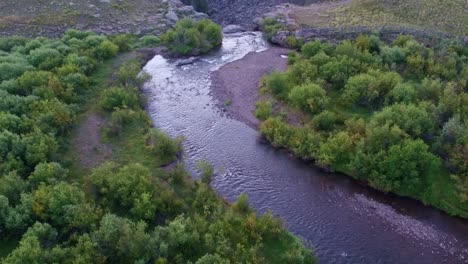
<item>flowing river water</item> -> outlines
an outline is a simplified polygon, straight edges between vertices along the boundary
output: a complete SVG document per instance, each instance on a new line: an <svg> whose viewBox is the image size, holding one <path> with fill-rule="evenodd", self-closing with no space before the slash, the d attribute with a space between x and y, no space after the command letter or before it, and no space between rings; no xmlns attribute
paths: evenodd
<svg viewBox="0 0 468 264"><path fill-rule="evenodd" d="M222 49L215 53L202 57L192 64L179 66L157 54L143 69L152 75L152 80L145 85L144 91L148 98L148 110L156 126L174 137L184 135L184 162L193 175L198 175L195 168L198 160L207 160L218 169L212 184L218 193L230 201L234 201L241 192L249 195L251 205L260 213L270 210L285 220L288 230L303 238L306 243L315 249L320 263L468 263L468 223L464 220L448 216L439 211L422 205L415 201L383 194L360 185L344 175L323 173L316 168L258 141L258 132L243 123L225 116L210 93L210 73L229 62L240 59L250 52L260 52L269 48L260 33L248 32L225 36Z"/></svg>

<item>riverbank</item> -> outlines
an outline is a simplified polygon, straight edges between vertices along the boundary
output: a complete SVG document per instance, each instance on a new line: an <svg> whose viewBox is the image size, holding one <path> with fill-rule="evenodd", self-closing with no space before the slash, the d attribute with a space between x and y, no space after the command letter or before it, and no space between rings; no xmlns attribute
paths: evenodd
<svg viewBox="0 0 468 264"><path fill-rule="evenodd" d="M263 76L273 71L287 71L287 59L284 59L280 56L289 50L274 47L265 51L257 53L251 53L239 60L230 63L211 73L211 94L217 102L218 107L230 117L240 121L257 130L258 130L260 122L254 115L255 105L259 98L259 92L260 82ZM467 217L466 212L461 208L454 207L449 201L453 202L454 196L446 194L440 196L440 201L434 200L429 201L419 198L415 199L426 206L428 204L451 215L456 215L463 218ZM448 182L442 181L436 181L442 186L446 186ZM368 185L370 182L363 181ZM453 190L449 189L451 194ZM307 123L311 121L303 121Z"/></svg>
<svg viewBox="0 0 468 264"><path fill-rule="evenodd" d="M313 246L320 261L326 263L430 263L434 262L461 263L468 257L465 244L468 234L465 222L428 207L423 206L418 202L378 192L358 184L349 177L334 173L324 173L309 163L293 158L284 151L258 142L259 132L234 118L229 118L217 107L221 102L223 109L226 102L214 99L210 79L213 69L218 69L228 63L244 58L251 51L264 51L269 46L249 32L225 36L222 50L202 56L192 64L178 66L177 62L156 56L145 68L154 78L144 88L148 98L148 110L156 126L174 137L184 135L184 163L189 170L196 172L197 162L201 159L209 161L217 170L211 186L231 203L241 193L248 194L253 207L260 213L270 211L284 219L288 230L305 239L308 244ZM242 83L243 75L237 75L236 81ZM262 56L261 52L250 56ZM254 87L259 81L255 80Z"/></svg>
<svg viewBox="0 0 468 264"><path fill-rule="evenodd" d="M265 51L259 52L252 52L248 54L243 58L229 63L223 66L218 70L211 73L211 94L217 101L218 107L224 111L228 116L245 123L254 129L258 129L259 121L254 114L255 108L255 104L258 100L258 88L263 76L271 73L275 71L285 71L287 68L287 55L290 50L285 48L273 47Z"/></svg>

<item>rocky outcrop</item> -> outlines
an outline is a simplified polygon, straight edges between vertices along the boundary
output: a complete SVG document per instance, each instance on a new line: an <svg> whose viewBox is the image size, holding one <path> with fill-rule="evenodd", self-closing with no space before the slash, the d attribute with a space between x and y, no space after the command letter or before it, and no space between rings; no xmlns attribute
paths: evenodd
<svg viewBox="0 0 468 264"><path fill-rule="evenodd" d="M274 10L276 6L282 3L291 3L301 5L324 1L322 0L208 0L208 14L214 21L223 25L224 26L232 24L240 25L248 29L253 29L255 26L254 19L266 13Z"/></svg>
<svg viewBox="0 0 468 264"><path fill-rule="evenodd" d="M324 40L334 42L340 42L347 39L353 39L361 35L378 34L383 41L391 42L401 35L410 35L420 42L429 45L434 45L445 39L458 39L468 46L468 37L463 38L439 31L424 29L419 29L404 27L391 27L371 28L363 26L359 27L335 28L328 28L310 27L299 25L288 13L290 6L285 4L276 6L274 11L266 13L254 19L255 28L260 29L262 21L266 18L270 18L275 20L285 29L277 31L269 40L274 44L284 47L288 47L288 37L293 36L297 39L301 39L305 41L318 40Z"/></svg>

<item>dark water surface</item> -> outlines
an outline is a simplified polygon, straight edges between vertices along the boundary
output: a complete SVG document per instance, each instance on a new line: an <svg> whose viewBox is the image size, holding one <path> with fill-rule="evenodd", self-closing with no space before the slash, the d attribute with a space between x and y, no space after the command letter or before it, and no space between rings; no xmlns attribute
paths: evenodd
<svg viewBox="0 0 468 264"><path fill-rule="evenodd" d="M232 202L241 193L247 193L254 208L260 212L270 210L284 219L289 230L300 236L315 249L321 263L468 263L468 221L448 216L439 211L422 205L415 201L383 194L362 186L343 175L322 173L316 168L301 161L293 159L283 152L258 142L258 132L238 121L225 117L210 94L210 72L231 61L241 58L249 52L265 50L268 46L257 32L225 36L222 51L206 56L193 64L179 67L158 55L144 67L154 78L145 85L145 92L148 96L148 110L156 126L174 136L182 135L186 138L184 160L188 169L196 175L195 164L203 158L219 168L212 185L220 194Z"/></svg>

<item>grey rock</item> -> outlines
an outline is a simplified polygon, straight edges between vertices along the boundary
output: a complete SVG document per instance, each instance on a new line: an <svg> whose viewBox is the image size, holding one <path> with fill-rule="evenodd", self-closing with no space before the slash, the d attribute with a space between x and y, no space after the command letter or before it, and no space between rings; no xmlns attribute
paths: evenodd
<svg viewBox="0 0 468 264"><path fill-rule="evenodd" d="M229 25L223 28L223 33L228 34L244 32L247 30L241 26L237 25Z"/></svg>
<svg viewBox="0 0 468 264"><path fill-rule="evenodd" d="M287 47L287 38L292 35L290 31L278 31L277 34L272 37L271 42L278 45L283 47Z"/></svg>
<svg viewBox="0 0 468 264"><path fill-rule="evenodd" d="M192 64L199 59L197 58L199 57L192 57L185 59L181 59L176 62L176 66L180 66Z"/></svg>
<svg viewBox="0 0 468 264"><path fill-rule="evenodd" d="M172 22L176 22L179 21L179 18L175 12L171 11L169 11L166 15L165 17L167 17L165 18Z"/></svg>

